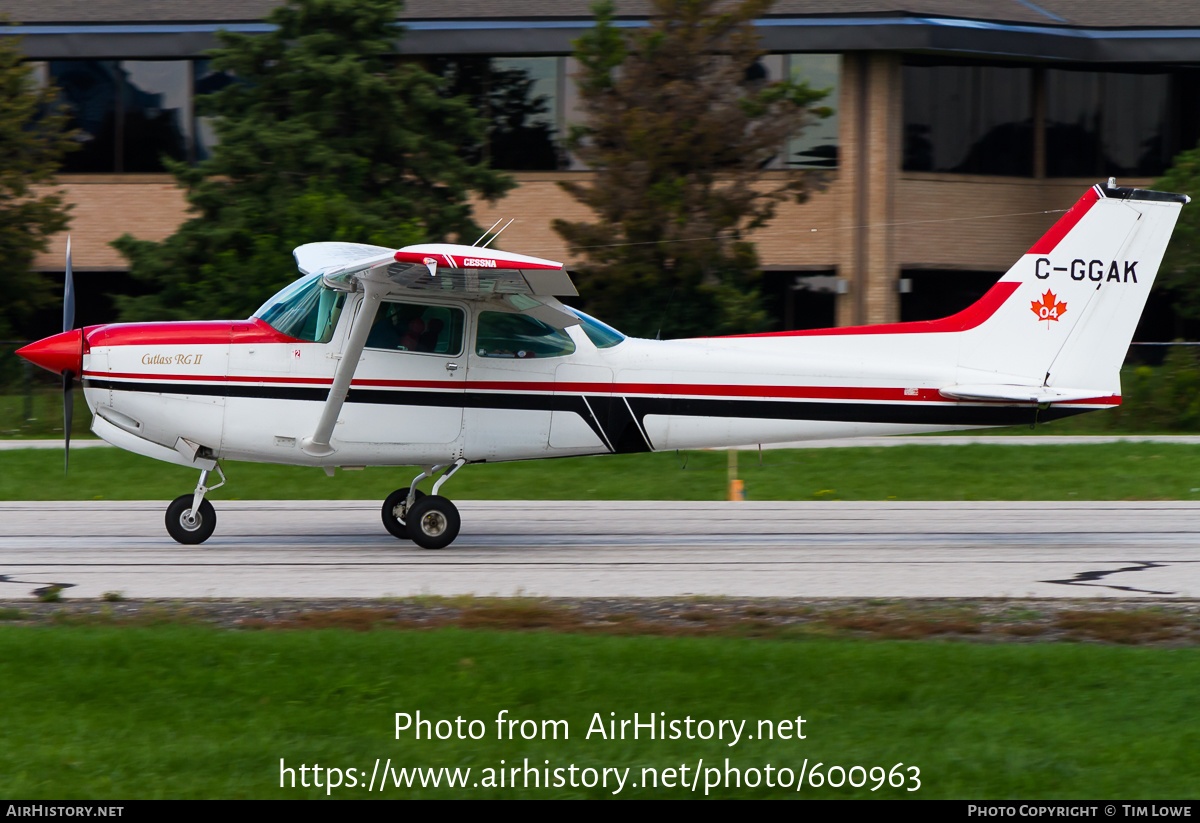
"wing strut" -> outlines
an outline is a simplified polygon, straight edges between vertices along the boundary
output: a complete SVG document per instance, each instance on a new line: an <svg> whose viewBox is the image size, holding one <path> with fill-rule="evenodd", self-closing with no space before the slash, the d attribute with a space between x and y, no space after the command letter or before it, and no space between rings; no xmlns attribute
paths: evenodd
<svg viewBox="0 0 1200 823"><path fill-rule="evenodd" d="M317 457L328 456L336 450L330 446L331 436L362 355L366 340L373 323L383 295L387 290L387 284L364 279L360 281L364 287L364 296L336 370L334 379L321 416L313 435L302 440L301 449L307 454Z"/></svg>

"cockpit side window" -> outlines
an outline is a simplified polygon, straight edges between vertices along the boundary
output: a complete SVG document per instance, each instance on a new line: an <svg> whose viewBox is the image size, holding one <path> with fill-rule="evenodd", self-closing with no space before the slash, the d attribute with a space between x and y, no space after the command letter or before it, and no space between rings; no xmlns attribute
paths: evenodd
<svg viewBox="0 0 1200 823"><path fill-rule="evenodd" d="M365 347L390 350L449 355L461 354L462 347L465 312L458 308L430 305L384 301L378 310Z"/></svg>
<svg viewBox="0 0 1200 823"><path fill-rule="evenodd" d="M303 341L319 343L327 343L331 340L345 302L345 294L325 287L317 275L292 283L266 302L253 316L262 320L281 333Z"/></svg>
<svg viewBox="0 0 1200 823"><path fill-rule="evenodd" d="M574 343L566 332L527 315L500 312L484 311L479 316L476 351L480 357L505 358L542 358L568 355L575 351Z"/></svg>

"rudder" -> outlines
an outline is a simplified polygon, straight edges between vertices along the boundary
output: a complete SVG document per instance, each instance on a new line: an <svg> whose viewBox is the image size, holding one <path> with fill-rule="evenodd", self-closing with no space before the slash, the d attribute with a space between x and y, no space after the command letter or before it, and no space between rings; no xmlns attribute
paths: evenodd
<svg viewBox="0 0 1200 823"><path fill-rule="evenodd" d="M1002 387L1044 387L1061 391L1064 398L1082 393L1095 397L1120 395L1119 371L1182 205L1189 199L1184 195L1116 187L1111 178L1108 184L1093 186L1005 275L994 288L1012 290L1000 307L980 325L962 333L956 382L961 386ZM1055 393L1049 390L1039 396L1048 401ZM983 397L990 389L980 388Z"/></svg>

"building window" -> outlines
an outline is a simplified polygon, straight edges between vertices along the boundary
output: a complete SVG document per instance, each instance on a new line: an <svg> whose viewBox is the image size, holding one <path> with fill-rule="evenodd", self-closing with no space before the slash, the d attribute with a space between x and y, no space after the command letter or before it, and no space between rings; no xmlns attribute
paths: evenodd
<svg viewBox="0 0 1200 823"><path fill-rule="evenodd" d="M817 120L801 133L789 141L787 147L787 168L813 169L834 168L838 165L838 115L841 69L841 56L837 54L792 54L783 56L787 63L786 71L792 82L807 82L810 88L829 91L820 104L833 109L833 114L826 118Z"/></svg>
<svg viewBox="0 0 1200 823"><path fill-rule="evenodd" d="M561 166L557 144L559 133L558 57L493 58L491 65L493 104L491 111L491 155L493 167L503 169L555 169Z"/></svg>
<svg viewBox="0 0 1200 823"><path fill-rule="evenodd" d="M210 60L197 60L192 63L192 83L194 99L197 101L205 95L217 92L236 81L232 73L213 70ZM194 113L192 124L193 144L193 160L202 161L209 158L218 141L214 125L215 118Z"/></svg>
<svg viewBox="0 0 1200 823"><path fill-rule="evenodd" d="M164 172L163 157L182 162L189 159L192 126L190 61L119 61L118 68L122 92L120 117L123 154L120 172Z"/></svg>
<svg viewBox="0 0 1200 823"><path fill-rule="evenodd" d="M1004 272L904 269L900 277L909 281L909 289L900 295L900 318L903 322L934 320L950 316L970 306L982 297L1002 276Z"/></svg>
<svg viewBox="0 0 1200 823"><path fill-rule="evenodd" d="M53 61L49 63L49 76L59 90L60 98L72 114L69 127L76 130L80 148L64 157L63 170L67 172L112 172L117 170L118 144L117 137L118 103L120 80L116 61L87 60L83 61Z"/></svg>
<svg viewBox="0 0 1200 823"><path fill-rule="evenodd" d="M1003 66L926 64L912 60L903 67L904 148L903 170L1013 176L1034 176L1034 132L1033 69Z"/></svg>
<svg viewBox="0 0 1200 823"><path fill-rule="evenodd" d="M836 270L779 270L769 269L762 272L761 291L765 305L773 316L775 329L783 331L829 328L836 325L836 299L839 292L839 282Z"/></svg>
<svg viewBox="0 0 1200 823"><path fill-rule="evenodd" d="M497 57L459 55L428 58L424 66L444 80L443 94L450 97L465 96L488 123L487 137L477 145L463 148L472 160L489 162L492 167L505 170L540 170L583 169L582 164L566 152L563 142L572 124L579 125L585 119L574 79L580 68L572 57ZM836 112L840 87L841 56L834 54L775 54L762 57L751 70L760 72L764 81L774 82L787 77L830 92L821 103L835 110L833 116L819 120L795 138L768 164L774 168L832 168L837 166L838 119Z"/></svg>
<svg viewBox="0 0 1200 823"><path fill-rule="evenodd" d="M1172 138L1176 132L1174 108L1171 104L1171 75L1167 73L1134 73L1079 71L1052 69L1046 71L1046 174L1052 177L1156 176L1167 169L1178 147Z"/></svg>
<svg viewBox="0 0 1200 823"><path fill-rule="evenodd" d="M470 159L489 162L493 168L508 170L553 170L565 167L565 158L559 144L562 117L559 84L561 57L494 57L460 55L432 58L427 62L428 69L445 80L443 92L448 97L467 96L472 107L487 121L487 133L480 145L463 147Z"/></svg>
<svg viewBox="0 0 1200 823"><path fill-rule="evenodd" d="M67 155L64 164L64 172L155 172L164 170L163 156L178 160L189 160L191 122L190 61L83 61L50 61L48 74L60 91L61 98L71 112L71 127L78 130L81 150Z"/></svg>

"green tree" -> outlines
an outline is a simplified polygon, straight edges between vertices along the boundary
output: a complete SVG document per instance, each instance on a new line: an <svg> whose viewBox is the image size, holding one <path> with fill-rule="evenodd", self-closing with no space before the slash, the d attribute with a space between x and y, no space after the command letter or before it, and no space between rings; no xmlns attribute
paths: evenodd
<svg viewBox="0 0 1200 823"><path fill-rule="evenodd" d="M68 208L61 192L50 190L64 154L76 146L66 128L68 119L55 103L56 91L52 86L40 86L23 57L17 37L4 36L0 28L0 261L0 337L32 334L27 324L34 311L53 301L56 283L31 268L36 254L47 250L50 237L68 227Z"/></svg>
<svg viewBox="0 0 1200 823"><path fill-rule="evenodd" d="M494 200L512 186L511 178L465 159L460 147L478 145L485 127L464 100L443 95L442 80L395 55L400 0L291 0L268 15L276 30L260 35L221 33L222 47L209 53L212 68L230 74L238 80L196 102L199 112L212 116L218 141L210 158L194 166L170 162L168 167L185 191L191 216L173 236L161 242L140 241L127 234L113 243L130 260L131 274L154 290L152 294L118 299L123 319L245 316L273 291L296 276L290 251L303 243L332 239L395 246L477 234L468 199L475 195Z"/></svg>
<svg viewBox="0 0 1200 823"><path fill-rule="evenodd" d="M596 223L556 220L553 227L587 262L578 268L581 290L590 308L632 334L674 336L762 330L770 325L758 289L758 259L746 233L769 222L780 202L804 199L818 181L810 173L767 169L789 139L814 119L831 113L817 104L825 94L802 83L763 81L753 21L767 11L773 0L651 0L653 15L648 26L623 34L614 26L612 2L596 3L596 27L574 44L582 68L577 81L586 124L572 133L568 145L580 160L595 170L594 182L560 184L596 215Z"/></svg>
<svg viewBox="0 0 1200 823"><path fill-rule="evenodd" d="M1165 254L1155 285L1155 289L1169 291L1174 308L1179 316L1192 319L1200 319L1200 204L1194 203L1183 208ZM1200 195L1200 147L1179 153L1167 173L1155 183L1154 189L1190 195L1195 201ZM1173 331L1165 330L1165 337L1173 336Z"/></svg>

